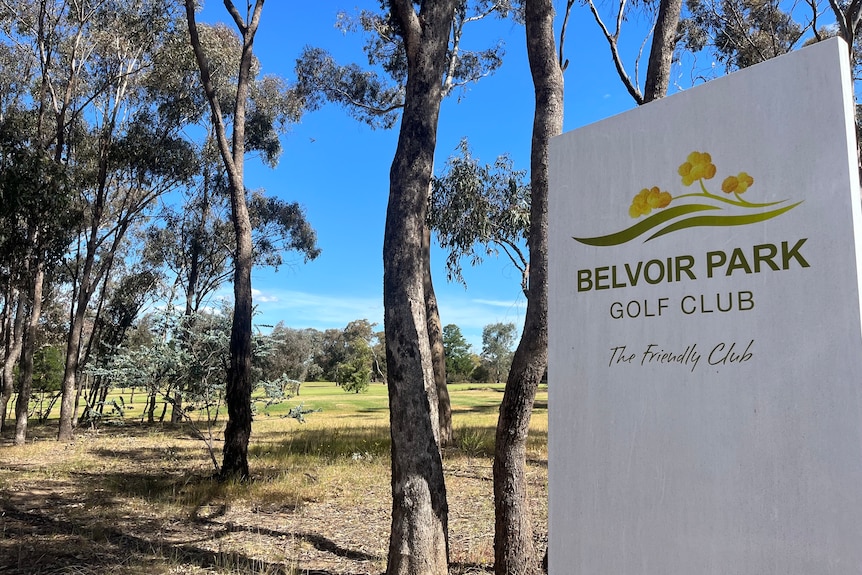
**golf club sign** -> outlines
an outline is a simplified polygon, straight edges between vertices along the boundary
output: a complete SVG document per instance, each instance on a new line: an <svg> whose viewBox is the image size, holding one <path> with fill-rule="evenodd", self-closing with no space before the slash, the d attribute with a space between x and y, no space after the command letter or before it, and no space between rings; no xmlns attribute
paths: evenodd
<svg viewBox="0 0 862 575"><path fill-rule="evenodd" d="M550 571L552 575L855 574L862 572L862 320L860 298L862 219L849 60L844 42L834 38L555 138L551 149L549 425L550 521Z"/></svg>

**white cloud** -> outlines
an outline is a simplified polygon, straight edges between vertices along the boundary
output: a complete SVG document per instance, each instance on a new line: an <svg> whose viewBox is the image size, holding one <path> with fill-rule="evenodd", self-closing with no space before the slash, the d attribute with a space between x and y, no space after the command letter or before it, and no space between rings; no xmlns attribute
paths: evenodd
<svg viewBox="0 0 862 575"><path fill-rule="evenodd" d="M257 314L254 322L259 325L273 325L279 322L293 328L312 328L320 330L343 327L353 320L366 319L376 324L382 330L384 313L382 297L344 296L265 288L253 290ZM497 322L514 323L519 331L522 329L526 302L523 298L512 300L481 299L437 293L442 325L457 324L465 337L473 346L475 353L481 351L481 337L484 326Z"/></svg>
<svg viewBox="0 0 862 575"><path fill-rule="evenodd" d="M499 307L511 309L526 309L526 300L512 301L492 300L478 299L474 299L473 302L484 305L495 307Z"/></svg>
<svg viewBox="0 0 862 575"><path fill-rule="evenodd" d="M273 303L278 302L278 298L276 296L268 295L264 295L262 291L258 289L252 289L252 294L254 303L258 304L263 303Z"/></svg>

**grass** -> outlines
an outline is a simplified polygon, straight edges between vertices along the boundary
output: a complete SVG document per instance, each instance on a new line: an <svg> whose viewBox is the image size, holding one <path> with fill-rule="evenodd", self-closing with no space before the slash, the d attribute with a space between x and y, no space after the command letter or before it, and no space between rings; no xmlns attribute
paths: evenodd
<svg viewBox="0 0 862 575"><path fill-rule="evenodd" d="M249 454L252 482L223 484L212 479L213 468L203 442L197 440L188 425L140 425L139 412L123 425L78 431L74 442L62 445L53 440L57 422L32 428L34 441L13 448L8 431L0 441L0 573L318 573L322 575L376 573L384 571L390 507L388 405L385 385L373 384L367 393L352 395L329 383L306 383L299 397L256 415ZM443 453L449 499L452 574L483 572L493 560L493 505L490 479L497 408L502 397L502 385L450 385L456 442ZM546 533L547 391L542 389L537 399L528 447L528 471L537 534ZM310 414L305 425L283 416L297 402L322 411ZM138 392L133 407L143 408L144 396ZM216 426L220 436L224 419Z"/></svg>

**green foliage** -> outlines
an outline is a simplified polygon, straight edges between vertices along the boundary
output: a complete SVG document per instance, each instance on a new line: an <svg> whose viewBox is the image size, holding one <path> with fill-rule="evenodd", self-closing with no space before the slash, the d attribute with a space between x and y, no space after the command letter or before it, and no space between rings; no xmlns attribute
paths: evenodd
<svg viewBox="0 0 862 575"><path fill-rule="evenodd" d="M149 265L166 267L183 279L181 285L189 301L187 311L197 311L209 296L231 278L233 271L233 255L230 247L234 231L230 219L229 201L222 166L213 162L214 157L202 156L201 162L212 162L201 167L203 174L196 190L185 190L183 206L164 210L159 225L153 225L146 232L145 259ZM253 261L255 266L279 267L285 263L285 252L299 252L305 261L313 260L320 254L315 231L307 220L303 209L298 203L290 203L255 190L251 195L249 209L252 227Z"/></svg>
<svg viewBox="0 0 862 575"><path fill-rule="evenodd" d="M288 412L287 417L295 419L300 423L305 423L306 421L304 417L306 414L321 412L323 409L311 409L305 408L303 402L297 405L292 407Z"/></svg>
<svg viewBox="0 0 862 575"><path fill-rule="evenodd" d="M111 354L116 347L122 345L125 341L127 332L131 329L146 301L155 292L160 278L156 272L143 265L141 270L124 275L115 283L99 316L94 327L94 341L98 343L98 353L99 359Z"/></svg>
<svg viewBox="0 0 862 575"><path fill-rule="evenodd" d="M338 15L337 27L344 32L359 32L365 35L366 41L364 48L369 68L364 68L356 64L339 65L331 54L320 48L306 47L297 61L296 69L297 83L296 90L307 108L314 111L328 101L343 106L350 116L375 128L390 129L395 125L404 102L404 89L407 79L407 59L400 29L388 9L381 3L383 10L379 12L364 10L353 16L343 12ZM449 40L449 64L442 85L443 96L493 73L501 66L504 48L501 42L482 50L472 50L461 43L465 25L478 22L490 16L505 18L513 11L512 3L506 0L465 0L459 3Z"/></svg>
<svg viewBox="0 0 862 575"><path fill-rule="evenodd" d="M475 367L472 371L470 376L472 381L479 383L490 383L492 380L492 375L491 371L488 366L484 364L480 364Z"/></svg>
<svg viewBox="0 0 862 575"><path fill-rule="evenodd" d="M296 72L299 85L306 107L312 110L317 109L327 102L335 102L343 105L350 115L374 128L390 129L395 125L403 102L403 91L400 86L387 84L386 80L373 72L364 70L356 64L339 65L329 53L319 48L306 47L297 62Z"/></svg>
<svg viewBox="0 0 862 575"><path fill-rule="evenodd" d="M320 372L319 366L314 363L315 356L320 352L323 333L313 329L294 329L285 326L283 322L279 322L271 331L269 336L274 343L274 348L266 357L260 358L260 364L263 379L276 379L283 377L298 381L306 381L315 380Z"/></svg>
<svg viewBox="0 0 862 575"><path fill-rule="evenodd" d="M198 158L192 145L184 139L166 132L166 126L159 124L158 119L148 110L141 110L134 117L126 130L112 145L110 151L110 160L117 170L128 170L134 173L138 185L149 187L159 178L178 183L189 183L199 168Z"/></svg>
<svg viewBox="0 0 862 575"><path fill-rule="evenodd" d="M373 329L374 325L366 320L356 320L347 325L342 335L343 346L343 357L335 366L335 381L347 392L359 393L367 390L370 383L374 357L372 342L375 336Z"/></svg>
<svg viewBox="0 0 862 575"><path fill-rule="evenodd" d="M522 274L522 287L526 289L528 259L524 249L530 222L530 190L525 181L526 172L514 170L512 161L506 156L500 156L493 165L482 165L471 153L465 138L459 143L458 155L448 158L443 175L433 180L433 193L429 204L428 221L442 248L448 252L446 263L449 280L464 284L461 264L462 258L469 258L471 265L477 265L487 256L497 256L501 249Z"/></svg>
<svg viewBox="0 0 862 575"><path fill-rule="evenodd" d="M33 377L32 388L34 392L55 392L60 390L62 381L65 364L64 351L58 346L49 345L41 348L34 353L33 362Z"/></svg>
<svg viewBox="0 0 862 575"><path fill-rule="evenodd" d="M89 367L88 372L97 377L104 377L115 387L147 389L169 400L174 389L182 390L188 402L187 409L213 406L223 391L230 321L225 315L209 314L199 314L188 316L167 312L153 317L152 338L136 347L119 347L105 365Z"/></svg>
<svg viewBox="0 0 862 575"><path fill-rule="evenodd" d="M49 265L59 260L72 236L75 222L80 219L80 213L73 205L73 192L66 167L55 162L36 142L36 115L30 111L15 109L0 115L0 257L6 262L1 264L7 274L30 276L24 269L31 257L38 255Z"/></svg>
<svg viewBox="0 0 862 575"><path fill-rule="evenodd" d="M791 51L813 23L801 24L795 21L792 13L783 11L779 0L686 0L689 17L680 22L680 31L688 50L697 52L711 45L719 61L723 63L728 71L744 68Z"/></svg>
<svg viewBox="0 0 862 575"><path fill-rule="evenodd" d="M304 211L298 203L291 203L256 192L252 194L249 210L253 231L254 252L256 263L277 269L283 262L283 252L294 251L303 254L305 262L315 259L322 251L317 247L315 231L306 219Z"/></svg>
<svg viewBox="0 0 862 575"><path fill-rule="evenodd" d="M91 366L87 371L90 375L107 379L112 387L145 389L155 393L169 403L173 402L173 391L183 392L185 411L208 410L213 415L223 396L228 360L231 323L231 310L225 309L217 313L199 313L187 315L169 311L153 315L124 345L116 348L103 365ZM272 377L263 367L271 357L278 354L280 341L277 337L257 332L252 341L253 385L264 392L259 400L265 403L265 411L271 406L284 402L299 394L300 382L284 374Z"/></svg>
<svg viewBox="0 0 862 575"><path fill-rule="evenodd" d="M333 329L327 330L323 333L320 348L317 352L314 360L320 371L320 377L326 380L347 384L346 391L360 392L365 390L372 376L383 376L384 365L381 360L385 355L382 333L374 331L375 325L365 319L350 322L343 330Z"/></svg>
<svg viewBox="0 0 862 575"><path fill-rule="evenodd" d="M469 377L474 367L471 350L471 346L463 336L458 326L454 324L449 324L443 327L443 343L446 366L447 379L451 382L456 381L462 381Z"/></svg>
<svg viewBox="0 0 862 575"><path fill-rule="evenodd" d="M494 452L494 438L487 428L475 427L466 427L457 431L456 436L459 449L469 457L492 457Z"/></svg>
<svg viewBox="0 0 862 575"><path fill-rule="evenodd" d="M507 376L513 355L512 348L515 342L516 332L516 326L512 323L504 323L487 324L483 329L483 343L482 360L489 370L494 382L499 382Z"/></svg>
<svg viewBox="0 0 862 575"><path fill-rule="evenodd" d="M335 378L336 383L341 386L344 391L358 393L366 391L370 383L371 371L370 350L366 353L358 352L348 360L339 364L336 369Z"/></svg>

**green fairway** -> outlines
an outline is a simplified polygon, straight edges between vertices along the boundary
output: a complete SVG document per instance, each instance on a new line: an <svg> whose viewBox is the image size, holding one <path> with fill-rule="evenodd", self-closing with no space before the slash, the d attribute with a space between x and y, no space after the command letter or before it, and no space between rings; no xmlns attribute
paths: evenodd
<svg viewBox="0 0 862 575"><path fill-rule="evenodd" d="M254 396L258 420L283 417L295 406L302 404L304 409L316 411L306 416L309 420L322 419L330 424L341 423L375 425L388 423L388 396L386 384L373 383L362 393L345 392L342 388L331 382L305 382L301 386L299 395L281 403L266 406L266 399L259 390ZM495 426L500 403L503 396L504 384L466 383L448 385L454 426ZM129 421L142 420L148 394L141 390L115 389L108 396L104 413L109 413L111 402L115 401L124 406L124 419ZM534 414L539 426L546 427L547 409L547 386L541 386L536 399ZM158 401L154 413L157 421L165 408L164 399ZM193 420L200 422L206 418L203 410L190 413ZM50 415L49 422L59 417L59 406L55 404ZM226 409L222 403L219 415L220 420L226 416ZM165 420L170 420L170 406L167 406Z"/></svg>

